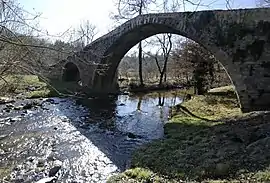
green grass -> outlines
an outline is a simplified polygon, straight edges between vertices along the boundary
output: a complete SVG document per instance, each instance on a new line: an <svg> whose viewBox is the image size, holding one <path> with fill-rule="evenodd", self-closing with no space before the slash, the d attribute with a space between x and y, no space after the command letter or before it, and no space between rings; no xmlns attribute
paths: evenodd
<svg viewBox="0 0 270 183"><path fill-rule="evenodd" d="M177 181L175 180L169 180L165 178L167 177L161 177L156 174L150 170L149 169L141 168L135 168L127 170L123 173L119 174L120 175L110 177L108 181L106 182L111 183L117 182L119 183L134 182L139 183L152 182L159 183L166 182L177 183Z"/></svg>
<svg viewBox="0 0 270 183"><path fill-rule="evenodd" d="M228 85L228 86L219 87L211 89L208 92L208 94L215 95L221 95L234 97L235 95L236 97L235 88L233 85Z"/></svg>
<svg viewBox="0 0 270 183"><path fill-rule="evenodd" d="M142 97L151 98L164 97L168 97L183 96L183 97L188 94L189 94L193 95L194 91L193 88L190 88L186 89L174 89L169 92L165 90L159 91L152 91L149 93L140 92L136 93L131 93L130 98L136 98L141 95Z"/></svg>
<svg viewBox="0 0 270 183"><path fill-rule="evenodd" d="M44 90L40 90L29 92L26 97L27 98L40 98L53 97L58 95L53 95L51 90L47 89L42 89Z"/></svg>
<svg viewBox="0 0 270 183"><path fill-rule="evenodd" d="M7 167L0 167L0 180L4 180L2 179L9 177L12 172L12 171L14 167L14 165L11 165Z"/></svg>
<svg viewBox="0 0 270 183"><path fill-rule="evenodd" d="M52 97L59 96L59 93L58 93L51 87L52 85L58 92L59 92L65 94L71 94L76 91L78 87L77 83L73 82L68 82L70 83L58 81L50 81L49 80L51 86L50 87L48 84L35 75L8 75L3 77L4 79L0 80L0 95L3 96L15 96L22 93L24 98L37 98ZM30 91L29 88L36 88L32 91Z"/></svg>
<svg viewBox="0 0 270 183"><path fill-rule="evenodd" d="M50 95L50 90L46 83L42 81L37 77L39 76L31 75L6 75L8 76L4 76L5 82L4 80L0 80L1 95L4 96L11 96L16 95L21 93L25 93L26 98L45 97ZM35 88L35 91L31 91L27 89L30 88Z"/></svg>
<svg viewBox="0 0 270 183"><path fill-rule="evenodd" d="M191 112L195 115L198 116L206 118L210 120L216 120L224 118L229 118L237 116L242 116L241 109L239 108L238 101L234 98L221 96L211 95L207 95L203 96L193 96L192 100L187 101L180 105L188 109ZM177 110L178 107L176 106L173 111L177 113L174 117L174 121L175 120L179 117L183 117L184 114Z"/></svg>
<svg viewBox="0 0 270 183"><path fill-rule="evenodd" d="M151 172L152 178L156 178L160 182L178 182L182 181L187 182L261 182L270 181L270 139L267 135L270 129L270 115L260 115L242 114L235 97L223 95L208 94L204 96L195 96L190 100L183 103L184 107L197 116L195 118L184 111L174 109L175 114L169 123L165 124L165 139L155 141L145 145L133 153L131 169L109 180L112 182L140 182L149 182L149 178L133 176L141 173L137 171L147 172ZM125 173L130 171L134 173ZM208 120L216 120L214 122Z"/></svg>

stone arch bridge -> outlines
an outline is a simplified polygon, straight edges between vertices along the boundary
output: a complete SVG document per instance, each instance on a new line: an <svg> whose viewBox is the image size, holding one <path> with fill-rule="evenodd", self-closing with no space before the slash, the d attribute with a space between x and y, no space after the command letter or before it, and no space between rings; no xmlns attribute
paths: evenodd
<svg viewBox="0 0 270 183"><path fill-rule="evenodd" d="M80 51L55 65L51 71L51 76L53 75L59 79L72 78L81 79L81 83L84 88L93 92L112 92L116 90L116 85L117 67L123 56L135 45L140 41L157 34L162 33L171 33L181 35L193 40L203 46L213 54L220 62L226 70L237 91L242 111L266 110L270 110L270 9L266 8L252 9L221 10L189 12L149 14L138 16L128 21L107 34L101 37Z"/></svg>

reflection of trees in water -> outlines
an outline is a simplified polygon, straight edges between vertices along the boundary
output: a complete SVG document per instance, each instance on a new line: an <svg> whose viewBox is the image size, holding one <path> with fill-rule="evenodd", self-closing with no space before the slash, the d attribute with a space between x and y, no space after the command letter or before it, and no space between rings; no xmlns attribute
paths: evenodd
<svg viewBox="0 0 270 183"><path fill-rule="evenodd" d="M164 119L164 111L161 107L160 110L160 115L159 116L161 120Z"/></svg>
<svg viewBox="0 0 270 183"><path fill-rule="evenodd" d="M158 93L158 106L164 106L165 98L165 93L160 94L162 93Z"/></svg>
<svg viewBox="0 0 270 183"><path fill-rule="evenodd" d="M141 105L143 97L142 95L139 95L138 98L137 110L140 111L141 111Z"/></svg>
<svg viewBox="0 0 270 183"><path fill-rule="evenodd" d="M98 122L103 121L102 126L107 127L111 126L110 127L114 126L114 124L116 116L116 111L117 103L116 105L117 97L118 96L112 96L108 97L103 97L92 99L87 99L76 101L80 104L81 104L89 109L89 115L90 121L94 122Z"/></svg>
<svg viewBox="0 0 270 183"><path fill-rule="evenodd" d="M175 106L176 105L177 93L174 93L173 96L171 106Z"/></svg>

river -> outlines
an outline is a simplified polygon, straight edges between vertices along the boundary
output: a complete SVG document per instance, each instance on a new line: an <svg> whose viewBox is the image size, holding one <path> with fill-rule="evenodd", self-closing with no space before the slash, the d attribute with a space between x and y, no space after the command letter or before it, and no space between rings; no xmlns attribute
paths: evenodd
<svg viewBox="0 0 270 183"><path fill-rule="evenodd" d="M50 179L54 178L54 182L105 182L110 176L123 171L128 168L131 154L134 150L143 144L163 137L163 125L168 121L169 111L169 107L181 102L181 98L177 96L177 91L174 91L174 95L164 92L156 94L135 95L131 96L127 95L120 95L116 97L111 97L95 99L76 100L67 98L37 99L33 100L19 100L12 104L0 105L0 182L23 182L27 183L41 181L45 182L46 178Z"/></svg>

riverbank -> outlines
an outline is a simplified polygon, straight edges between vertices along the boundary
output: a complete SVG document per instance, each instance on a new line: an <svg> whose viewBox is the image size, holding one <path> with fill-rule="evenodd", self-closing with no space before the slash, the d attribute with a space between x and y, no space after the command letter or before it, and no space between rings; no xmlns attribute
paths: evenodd
<svg viewBox="0 0 270 183"><path fill-rule="evenodd" d="M183 85L167 83L165 83L161 85L155 84L150 84L142 86L138 85L130 85L129 87L125 87L123 88L128 89L129 92L137 93L138 92L146 92L144 93L155 91L160 91L167 90L180 89L186 87Z"/></svg>
<svg viewBox="0 0 270 183"><path fill-rule="evenodd" d="M35 75L8 75L3 77L0 81L0 96L5 97L14 97L22 99L23 98L33 99L36 98L56 97L63 96L73 96L77 94L82 95L84 94L78 90L80 90L80 86L75 82L50 81L47 83ZM165 84L161 86L155 85L147 85L143 87L135 86L137 87L129 89L125 88L121 90L125 92L118 92L121 93L126 94L126 91L130 92L131 95L138 95L151 94L151 95L159 93L163 91L174 90L180 91L181 89L183 95L188 94L193 94L193 89L189 88L189 89L184 88L180 89L181 87L177 85L169 84Z"/></svg>
<svg viewBox="0 0 270 183"><path fill-rule="evenodd" d="M1 96L12 97L16 96L18 98L40 98L57 96L57 93L52 90L48 85L48 84L41 80L40 80L38 76L34 75L6 75L8 76L3 76L4 79L0 80Z"/></svg>
<svg viewBox="0 0 270 183"><path fill-rule="evenodd" d="M258 113L242 114L238 105L235 95L231 95L230 88L227 95L222 91L216 92L212 91L204 96L195 96L190 100L183 103L181 108L176 106L173 110L173 116L169 123L165 125L164 130L166 135L165 139L157 140L142 147L134 153L131 164L131 168L123 173L110 178L109 182L208 182L264 182L270 180L270 159L269 155L270 137L270 114L262 112Z"/></svg>
<svg viewBox="0 0 270 183"><path fill-rule="evenodd" d="M63 97L74 96L78 91L79 87L77 83L76 82L72 82L50 81L46 81L42 79L41 79L36 75L8 75L2 77L4 78L0 80L0 96L5 97L12 97L18 99L24 99L24 98L28 99L41 98L54 97L58 97L65 96Z"/></svg>

